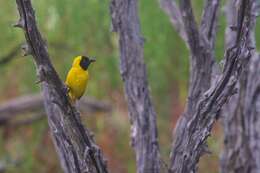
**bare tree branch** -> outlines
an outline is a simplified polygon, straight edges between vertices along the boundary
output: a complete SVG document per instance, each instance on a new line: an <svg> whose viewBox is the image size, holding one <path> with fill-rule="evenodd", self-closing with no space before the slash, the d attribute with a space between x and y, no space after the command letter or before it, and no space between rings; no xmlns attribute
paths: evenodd
<svg viewBox="0 0 260 173"><path fill-rule="evenodd" d="M10 127L14 127L25 126L33 124L35 122L39 122L37 121L44 120L46 117L47 116L43 113L35 113L37 114L32 115L34 116L28 117L25 119L18 120L14 121L10 121L3 125Z"/></svg>
<svg viewBox="0 0 260 173"><path fill-rule="evenodd" d="M169 17L172 23L176 30L185 42L188 48L192 44L188 44L188 38L186 31L185 33L185 28L189 28L192 29L189 32L190 37L194 35L194 36L195 37L191 39L197 41L197 44L199 39L202 42L208 42L212 48L214 47L216 30L217 26L217 21L219 5L219 0L208 0L206 1L202 17L202 20L199 33L198 31L194 17L192 13L192 9L191 5L189 1L185 1L183 4L188 8L183 11L185 9L183 8L182 7L181 11L175 1L176 0L160 0L159 2L161 7ZM189 22L189 24L185 27L183 21L184 20L185 20ZM184 13L184 18L183 20L181 12L182 10ZM201 38L198 38L200 34ZM200 39L204 38L204 40Z"/></svg>
<svg viewBox="0 0 260 173"><path fill-rule="evenodd" d="M220 0L207 0L205 4L205 5L201 21L200 32L202 36L206 37L206 39L209 43L212 48L214 48L215 39L216 35L217 23L218 12Z"/></svg>
<svg viewBox="0 0 260 173"><path fill-rule="evenodd" d="M181 13L178 6L174 0L160 0L160 5L161 7L169 17L171 22L180 36L184 41L187 45L188 40L186 32L185 33L184 22L183 24ZM188 44L187 47L189 47Z"/></svg>
<svg viewBox="0 0 260 173"><path fill-rule="evenodd" d="M176 154L180 148L184 146L178 144L183 142L182 141L185 134L185 130L187 127L190 120L195 116L194 114L197 110L197 106L203 96L203 93L207 91L210 87L211 83L215 85L217 75L219 72L219 67L215 62L214 53L215 33L216 33L218 10L219 8L219 0L208 0L205 5L204 10L202 17L202 23L199 29L194 17L190 0L180 0L180 10L174 2L166 0L161 0L161 6L166 12L169 16L171 20L176 20L176 17L180 22L173 23L179 26L176 27L184 27L186 38L187 44L190 49L191 53L190 58L191 65L190 72L190 77L189 94L185 112L182 117L178 121L175 134L176 134L175 143L174 147L172 147L171 156L171 170L175 170L174 166L181 165L183 160L176 161ZM181 14L180 18L178 14Z"/></svg>
<svg viewBox="0 0 260 173"><path fill-rule="evenodd" d="M12 60L13 60L20 50L21 44L20 44L16 46L8 53L8 54L2 57L0 57L0 66L2 66L8 63Z"/></svg>
<svg viewBox="0 0 260 173"><path fill-rule="evenodd" d="M28 95L19 97L0 104L0 122L4 123L12 119L18 115L35 112L33 113L39 113L43 115L44 115L44 99L40 94L37 94L33 95ZM81 112L91 114L97 112L110 112L112 108L109 104L102 102L96 100L91 98L87 98L83 97L79 102L78 107Z"/></svg>
<svg viewBox="0 0 260 173"><path fill-rule="evenodd" d="M225 8L225 13L226 17L227 25L225 32L225 47L233 47L231 46L235 45L236 40L236 36L237 34L235 29L233 29L237 24L238 13L238 9L236 4L240 1L238 0L228 0L226 4L224 10Z"/></svg>
<svg viewBox="0 0 260 173"><path fill-rule="evenodd" d="M221 172L226 173L235 172L239 172L256 173L260 171L259 163L260 153L259 138L255 135L259 133L259 125L258 125L260 121L258 117L260 112L258 107L256 106L260 104L260 85L259 80L260 59L259 55L255 54L250 61L250 67L245 70L240 79L239 88L239 94L232 97L230 102L228 105L229 109L225 108L224 111L229 110L228 112L224 112L224 117L223 119L225 136L224 143L224 149L221 155Z"/></svg>
<svg viewBox="0 0 260 173"><path fill-rule="evenodd" d="M198 98L198 102L194 103L195 109L191 109L193 115L190 120L186 119L186 123L180 123L182 129L180 130L177 126L177 137L171 155L171 163L170 172L175 173L181 173L196 172L197 168L196 166L201 155L207 151L206 140L210 133L213 124L221 108L235 91L235 85L241 74L241 69L245 68L250 57L250 48L247 41L250 39L249 33L249 29L252 24L252 18L251 14L252 4L252 0L243 0L240 6L237 28L238 28L236 44L234 46L227 49L225 56L226 63L225 64L223 73L219 77L219 79L216 84L210 87L210 89ZM182 10L186 11L190 9L189 7L183 7ZM183 0L183 6L187 5Z"/></svg>
<svg viewBox="0 0 260 173"><path fill-rule="evenodd" d="M27 45L25 48L27 54L32 54L35 61L36 62L37 72L43 91L45 109L48 117L49 124L57 151L59 155L62 167L65 173L106 173L107 169L103 159L103 156L99 149L95 144L90 135L87 129L85 129L80 120L79 114L75 108L70 103L67 96L65 87L51 63L45 44L39 31L36 24L34 12L30 0L16 0L16 2L20 16L19 20L15 26L23 29L27 41Z"/></svg>
<svg viewBox="0 0 260 173"><path fill-rule="evenodd" d="M259 126L260 120L259 116L260 114L260 74L260 58L259 54L257 56L252 57L250 68L249 66L248 81L246 91L245 100L245 104L244 115L246 115L246 126L245 131L248 132L248 138L249 136L247 148L248 146L250 151L250 154L247 161L247 165L244 167L248 167L251 172L251 173L255 173L260 171L260 137L259 139L260 130Z"/></svg>
<svg viewBox="0 0 260 173"><path fill-rule="evenodd" d="M190 48L191 52L190 59L190 78L189 91L187 103L185 111L183 115L178 121L175 131L176 136L174 144L171 151L171 171L176 170L176 171L183 166L183 160L179 158L177 152L183 150L183 146L182 144L183 140L183 136L187 135L186 129L190 120L194 117L197 110L197 105L200 101L201 97L203 97L203 93L209 89L212 77L213 72L215 72L215 63L213 47L211 46L209 41L207 41L207 38L201 36L200 30L199 30L193 14L191 5L190 0L180 0L180 9L186 32L188 39L188 44ZM208 11L206 8L204 14ZM205 29L207 27L202 25ZM218 20L215 17L214 20ZM211 42L214 42L213 38ZM188 169L192 169L191 167ZM195 165L192 166L195 167Z"/></svg>
<svg viewBox="0 0 260 173"><path fill-rule="evenodd" d="M259 162L260 164L260 147L259 138L254 135L259 133L258 125L260 121L259 117L260 111L256 108L260 103L260 80L259 76L260 72L260 58L258 52L257 54L254 49L249 63L250 65L244 71L237 86L239 91L237 95L231 97L230 101L222 111L224 130L224 149L221 155L221 172L225 173L234 172L240 172L255 173L260 171ZM259 9L257 9L257 2L253 1L251 16L251 25L249 28L250 39L248 39L248 45L253 48L255 47L255 32L256 14ZM229 0L225 8L230 9L226 11L227 18L227 22L231 27L237 21L234 16L237 16L237 8L233 8L240 1ZM226 34L227 39L225 44L230 45L235 43L231 38L235 40L234 31L227 29Z"/></svg>
<svg viewBox="0 0 260 173"><path fill-rule="evenodd" d="M196 103L198 103L199 98L210 86L211 77L212 71L212 67L215 62L214 57L214 53L211 46L204 40L200 33L196 22L193 13L190 0L180 0L180 9L184 23L185 28L188 39L188 43L191 51L190 59L191 63L190 72L190 83L188 101L185 114L189 120L196 108Z"/></svg>
<svg viewBox="0 0 260 173"><path fill-rule="evenodd" d="M0 66L2 66L6 65L16 58L20 51L22 45L22 47L25 46L21 43L17 45L8 53L8 54L1 57L0 58ZM67 45L63 43L54 42L50 42L49 45L57 50L57 49L71 51L73 50ZM22 55L24 54L23 52Z"/></svg>
<svg viewBox="0 0 260 173"><path fill-rule="evenodd" d="M157 137L156 116L149 94L148 83L146 73L146 69L143 56L143 39L140 30L140 25L137 8L138 0L112 0L110 8L111 12L113 30L119 34L120 56L121 61L120 68L121 75L124 82L126 98L128 102L128 107L131 125L131 129L132 145L135 149L137 164L137 173L158 173L160 169L160 163L159 146Z"/></svg>
<svg viewBox="0 0 260 173"><path fill-rule="evenodd" d="M184 28L186 32L188 40L188 42L191 52L191 54L196 56L196 58L200 58L200 50L202 46L200 45L202 44L199 31L198 28L198 26L195 20L193 13L193 11L190 0L181 0L180 3L180 10L182 17L184 25Z"/></svg>
<svg viewBox="0 0 260 173"><path fill-rule="evenodd" d="M214 53L214 48L218 17L219 5L219 0L207 0L205 4L203 12L201 25L199 29L196 23L192 10L191 4L189 0L181 1L181 10L179 8L174 0L160 0L161 7L168 15L173 25L177 30L189 49L193 44L193 48L191 54L191 64L190 77L191 75L190 81L191 85L190 89L195 87L192 81L192 75L198 72L197 68L205 68L205 74L210 74L202 77L208 80L208 79L212 78L211 82L215 82L215 78L220 71L218 66L215 62ZM202 75L198 75L193 81L202 81L198 80ZM208 85L202 88L208 89ZM202 61L205 65L200 65ZM204 59L205 57L206 61L201 60L199 59ZM194 93L198 94L194 89ZM186 20L186 25L183 24ZM204 67L211 67L207 68Z"/></svg>

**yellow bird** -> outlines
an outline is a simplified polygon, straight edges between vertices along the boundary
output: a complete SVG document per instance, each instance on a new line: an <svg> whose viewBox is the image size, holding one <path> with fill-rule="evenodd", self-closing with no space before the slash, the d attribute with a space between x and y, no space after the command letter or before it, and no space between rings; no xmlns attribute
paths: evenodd
<svg viewBox="0 0 260 173"><path fill-rule="evenodd" d="M75 101L80 99L84 93L85 92L89 77L88 68L91 63L95 62L95 59L90 58L85 56L78 56L74 58L74 60L72 66L67 75L66 82L65 82L68 88L68 94L70 99L72 103L75 103Z"/></svg>

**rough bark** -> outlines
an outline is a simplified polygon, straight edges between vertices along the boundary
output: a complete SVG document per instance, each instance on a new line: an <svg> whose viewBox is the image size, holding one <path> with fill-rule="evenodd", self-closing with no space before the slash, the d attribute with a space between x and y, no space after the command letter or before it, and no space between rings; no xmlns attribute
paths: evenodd
<svg viewBox="0 0 260 173"><path fill-rule="evenodd" d="M194 115L197 110L197 104L200 100L204 93L209 89L212 76L213 73L215 73L214 68L215 64L214 53L214 47L215 37L217 18L217 13L219 4L219 0L213 1L207 1L204 10L202 18L202 23L199 29L197 23L195 20L192 9L190 0L184 0L180 1L180 8L176 7L176 4L167 0L160 0L162 9L166 11L166 13L171 15L169 16L172 21L177 20L182 22L173 22L175 28L184 27L185 34L180 33L181 35L185 35L188 38L183 37L191 52L190 57L190 76L189 91L187 103L184 114L178 121L175 134L176 134L174 146L172 148L171 155L170 172L178 171L176 167L181 167L185 164L180 157L183 153L182 153L184 148L183 141L183 136L186 132L187 125ZM178 8L181 11L178 13L173 11ZM177 26L174 24L178 24Z"/></svg>
<svg viewBox="0 0 260 173"><path fill-rule="evenodd" d="M247 115L245 121L245 130L248 134L249 145L248 146L250 151L249 153L251 154L247 161L248 166L247 164L245 167L249 167L250 173L256 173L260 172L260 164L259 166L260 160L260 127L259 129L260 121L260 117L259 119L260 111L260 60L260 56L258 55L259 56L254 56L251 61L251 64L249 68L247 85L245 97L245 102L244 115Z"/></svg>
<svg viewBox="0 0 260 173"><path fill-rule="evenodd" d="M188 121L193 115L196 109L196 103L198 103L200 97L203 93L209 89L212 75L215 75L216 68L214 54L214 47L215 37L217 18L217 13L219 5L219 0L211 1L207 1L204 10L202 18L202 23L199 29L194 17L190 1L186 0L180 2L180 8L178 8L175 2L167 0L160 0L161 6L164 11L169 15L171 21L179 21L177 22L172 22L175 28L183 28L185 33L186 34L180 33L180 35L185 35L185 37L182 37L188 46L191 52L190 59L191 64L190 69L190 76L189 91L187 103L185 112L178 122L178 126L176 129L176 133L181 133L184 131L182 129L186 126ZM182 138L182 135L176 135L176 141L178 137Z"/></svg>
<svg viewBox="0 0 260 173"><path fill-rule="evenodd" d="M159 145L158 145L156 121L156 115L149 94L149 89L143 55L143 48L144 40L141 35L137 6L138 0L112 0L110 8L111 12L113 30L119 34L120 56L120 70L122 78L124 82L125 93L128 104L128 107L131 125L131 129L132 145L135 151L137 163L137 173L155 173L159 172L160 166Z"/></svg>
<svg viewBox="0 0 260 173"><path fill-rule="evenodd" d="M206 0L202 16L200 30L202 37L206 37L203 39L206 40L211 48L214 53L214 49L215 39L217 31L218 14L219 10L220 2L219 0Z"/></svg>
<svg viewBox="0 0 260 173"><path fill-rule="evenodd" d="M250 66L247 70L242 76L240 80L239 94L230 100L236 102L232 103L233 107L230 107L229 114L225 112L223 121L224 125L224 130L225 134L224 145L225 146L221 156L221 172L226 173L258 173L260 170L259 161L260 155L260 147L259 143L260 139L259 132L259 125L260 121L259 118L260 112L259 108L260 100L260 80L259 76L260 72L260 58L257 54L251 58Z"/></svg>
<svg viewBox="0 0 260 173"><path fill-rule="evenodd" d="M75 108L70 103L67 96L65 87L51 63L47 50L47 48L37 27L33 8L30 0L16 0L16 2L20 16L19 20L15 26L23 29L27 42L27 46L24 47L26 54L32 54L35 61L38 76L42 87L44 99L44 104L48 119L49 124L58 155L63 169L65 173L106 173L107 169L103 160L103 156L100 151L91 138L89 132L85 129L80 120L79 114Z"/></svg>
<svg viewBox="0 0 260 173"><path fill-rule="evenodd" d="M250 173L255 173L260 172L259 160L260 156L259 129L259 124L260 122L258 117L260 114L259 106L260 104L260 97L259 92L260 84L260 80L259 76L260 72L260 59L259 54L255 52L250 60L250 66L244 70L244 72L241 77L238 86L238 94L232 97L229 104L226 106L222 112L223 117L224 133L225 137L224 142L224 149L221 156L221 171L224 173L234 173L232 172L243 173L245 172ZM235 6L235 0L229 0L226 6L227 23L231 25L237 21L234 20L237 13ZM252 19L252 24L250 28L250 39L248 44L252 47L255 47L255 16L258 9L256 2L254 2L252 12L251 11ZM227 28L226 34L228 39L226 41L226 45L232 44L232 36L234 37L233 31L228 29Z"/></svg>
<svg viewBox="0 0 260 173"><path fill-rule="evenodd" d="M180 0L180 11L187 37L187 41L190 49L191 55L190 59L191 63L189 93L185 112L178 122L175 133L176 137L171 154L171 163L169 172L177 173L180 172L185 173L197 171L197 164L201 155L209 150L207 150L206 140L209 135L213 124L220 110L223 105L235 91L235 85L241 73L245 67L250 56L250 45L248 45L249 36L248 31L251 24L250 20L252 16L250 14L252 6L252 2L247 0L238 5L239 10L239 14L236 18L237 22L234 27L236 29L235 38L235 44L226 48L224 69L222 73L218 75L216 73L219 69L214 60L214 46L218 13L219 1L215 0L208 0L205 4L200 27L199 30L194 17L190 1L188 0Z"/></svg>

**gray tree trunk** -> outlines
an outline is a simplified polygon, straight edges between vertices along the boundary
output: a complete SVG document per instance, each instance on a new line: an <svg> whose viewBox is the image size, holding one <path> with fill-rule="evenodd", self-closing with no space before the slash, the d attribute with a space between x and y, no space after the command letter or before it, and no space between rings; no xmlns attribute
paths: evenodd
<svg viewBox="0 0 260 173"><path fill-rule="evenodd" d="M51 63L47 50L47 48L37 27L33 8L30 0L16 0L17 5L20 16L19 20L15 26L23 29L28 45L24 46L25 54L32 54L36 64L37 72L43 91L44 103L52 135L62 167L65 173L107 173L107 169L103 160L103 156L100 151L100 149L96 146L89 133L84 127L81 122L79 114L75 108L70 103L67 96L65 87Z"/></svg>
<svg viewBox="0 0 260 173"><path fill-rule="evenodd" d="M149 87L146 74L146 69L143 56L143 47L144 41L141 35L138 13L138 7L137 9L138 0L112 0L110 8L111 12L113 30L119 34L120 56L120 70L122 78L124 82L125 94L128 104L128 108L131 125L131 129L132 145L135 151L137 163L137 173L158 173L160 169L160 160L158 139L157 135L156 116L149 94Z"/></svg>
<svg viewBox="0 0 260 173"><path fill-rule="evenodd" d="M242 75L239 85L239 91L238 95L232 98L233 103L230 103L229 111L224 113L224 117L223 120L225 136L224 143L224 149L221 156L221 172L226 173L259 173L260 171L260 128L259 129L260 119L259 117L260 113L260 73L260 58L258 54L255 54L250 61L250 65L248 69L246 69L246 73Z"/></svg>
<svg viewBox="0 0 260 173"><path fill-rule="evenodd" d="M253 55L249 62L248 68L244 69L244 73L242 75L238 84L238 94L234 95L222 111L223 118L224 132L225 137L224 142L224 149L221 156L221 172L226 173L260 173L260 127L259 129L260 121L259 114L260 116L260 58L258 53L252 52ZM235 17L237 15L237 11L235 7L235 0L229 0L226 6L227 24L232 25L236 22ZM251 47L255 47L255 17L253 19L250 31L251 40L248 40ZM232 44L234 39L234 35L232 30L227 29L226 34L226 44ZM252 11L252 15L256 15L258 9L256 2Z"/></svg>

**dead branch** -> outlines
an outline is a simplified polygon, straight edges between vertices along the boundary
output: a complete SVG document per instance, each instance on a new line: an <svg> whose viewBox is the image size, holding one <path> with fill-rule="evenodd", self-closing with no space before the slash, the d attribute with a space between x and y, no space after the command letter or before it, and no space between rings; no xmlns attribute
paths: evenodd
<svg viewBox="0 0 260 173"><path fill-rule="evenodd" d="M237 3L240 1L236 0L228 0L224 8L225 13L226 17L227 26L225 30L225 47L231 47L235 44L236 40L236 36L237 34L236 29L234 29L237 24L238 12Z"/></svg>
<svg viewBox="0 0 260 173"><path fill-rule="evenodd" d="M20 44L16 46L8 53L8 54L2 57L0 57L0 66L2 66L8 63L13 60L20 50L21 44Z"/></svg>
<svg viewBox="0 0 260 173"><path fill-rule="evenodd" d="M260 57L258 53L256 57L255 55L251 60L251 61L248 74L248 80L245 97L245 108L243 114L247 116L246 117L245 123L246 121L245 127L247 134L248 145L243 149L245 149L249 148L249 154L247 158L243 157L243 155L240 157L246 160L246 164L242 165L247 168L252 172L250 173L259 172L260 170L260 139L258 136L260 133L259 125L260 121L259 114L260 116L260 107L259 109L260 101Z"/></svg>
<svg viewBox="0 0 260 173"><path fill-rule="evenodd" d="M1 57L0 58L0 66L3 66L13 61L17 56L21 49L22 48L20 47L24 45L21 43L19 44L12 49L8 54ZM50 41L50 46L56 49L71 51L73 51L69 46L63 43L51 42Z"/></svg>
<svg viewBox="0 0 260 173"><path fill-rule="evenodd" d="M256 53L250 60L250 66L246 69L244 73L241 77L239 83L239 91L238 95L232 97L230 102L224 110L228 112L222 112L223 118L223 122L225 135L224 142L224 149L221 155L221 172L225 173L236 172L241 172L254 173L259 172L260 168L259 163L260 150L259 139L256 134L259 134L259 125L258 125L260 121L259 116L259 110L258 106L256 106L260 104L260 80L259 76L260 72L260 56Z"/></svg>
<svg viewBox="0 0 260 173"><path fill-rule="evenodd" d="M14 127L18 128L17 127L30 125L34 123L45 119L46 117L47 116L43 113L37 113L32 116L28 117L26 117L26 118L13 121L8 121L7 123L3 124L8 127Z"/></svg>
<svg viewBox="0 0 260 173"><path fill-rule="evenodd" d="M201 36L199 32L198 27L193 14L193 11L190 0L184 0L180 1L180 10L182 18L184 25L184 29L186 33L188 39L187 40L189 46L192 54L196 56L199 58L200 50L202 42L201 41ZM193 58L191 59L195 59L197 58Z"/></svg>
<svg viewBox="0 0 260 173"><path fill-rule="evenodd" d="M219 6L220 0L206 0L204 10L202 16L200 30L200 35L201 33L202 37L207 37L203 39L207 41L208 41L210 46L210 47L214 48L216 34L218 13Z"/></svg>
<svg viewBox="0 0 260 173"><path fill-rule="evenodd" d="M160 0L159 2L161 7L169 17L171 22L180 36L184 41L187 45L188 40L187 35L185 31L184 24L182 18L181 13L175 1L173 0ZM187 47L189 47L188 44Z"/></svg>
<svg viewBox="0 0 260 173"><path fill-rule="evenodd" d="M197 105L203 95L210 87L211 82L214 83L218 69L218 67L215 62L214 53L214 46L215 38L214 33L216 30L217 17L218 5L218 0L213 2L207 0L202 18L203 20L200 29L198 26L193 14L193 11L190 0L180 0L180 7L174 7L180 10L181 18L183 22L184 26L184 30L187 36L187 43L186 43L189 47L191 52L190 59L191 64L190 71L190 82L188 98L185 112L179 120L175 129L176 131L175 145L172 149L171 154L171 170L176 170L177 165L183 165L176 160L176 153L182 146L176 145L183 140L183 136L186 134L185 130L188 125L188 123L193 117L197 109ZM216 15L210 15L210 10L214 9ZM201 32L206 32L206 34ZM171 18L173 17L169 16Z"/></svg>
<svg viewBox="0 0 260 173"><path fill-rule="evenodd" d="M157 134L156 115L150 98L146 73L146 69L143 56L143 48L144 40L140 31L140 24L138 14L138 0L111 0L110 9L112 20L112 29L119 34L120 56L120 70L122 78L124 82L125 90L125 94L128 104L129 115L131 124L131 129L132 145L135 151L137 163L137 173L158 173L160 169L160 160L158 139Z"/></svg>
<svg viewBox="0 0 260 173"><path fill-rule="evenodd" d="M170 172L175 173L179 173L196 172L197 168L196 166L199 160L200 156L208 151L206 143L206 140L210 133L213 124L216 119L219 112L224 103L230 98L235 91L235 85L241 74L242 69L246 67L248 61L251 56L250 51L250 45L247 43L250 38L249 33L249 29L252 24L253 17L251 14L253 0L243 0L239 8L238 22L236 26L237 28L236 40L235 45L227 49L225 56L226 61L223 72L216 83L210 87L208 91L199 96L196 103L193 101L194 110L190 119L183 123L183 121L178 124L177 131L177 137L171 153L171 163ZM191 19L191 10L190 3L185 3L189 0L185 0L181 2L181 10L186 16L183 18ZM191 23L185 27L193 27ZM198 38L196 37L190 42L193 42ZM187 29L192 33L193 29Z"/></svg>
<svg viewBox="0 0 260 173"><path fill-rule="evenodd" d="M41 114L41 116L44 116L44 101L42 95L38 94L34 94L36 95L29 95L23 96L13 99L1 104L0 107L0 120L1 124L3 124L10 120L14 118L18 115L22 115L28 113L35 113L36 115ZM111 107L109 104L95 100L95 99L83 97L79 102L78 106L79 110L83 113L91 114L97 112L109 112L111 111Z"/></svg>
<svg viewBox="0 0 260 173"><path fill-rule="evenodd" d="M36 64L38 77L42 87L44 99L44 105L52 135L56 150L59 155L60 161L64 172L69 173L104 173L108 172L101 152L92 139L87 129L85 129L81 122L78 111L69 102L66 92L66 88L51 63L45 42L42 37L37 27L35 17L35 13L32 7L30 0L16 0L16 2L20 16L19 20L15 26L23 29L27 43L27 47L24 47L27 55L32 54Z"/></svg>
<svg viewBox="0 0 260 173"><path fill-rule="evenodd" d="M259 52L258 54L255 49L251 51L252 56L249 61L249 65L244 71L240 78L238 85L237 83L238 94L232 96L228 104L223 109L221 114L223 118L222 120L224 128L224 148L221 157L221 172L225 173L234 172L240 172L255 173L260 171L259 161L260 155L260 146L259 139L256 134L260 133L258 126L260 119L258 118L260 113L257 107L260 103L260 75L260 59ZM228 0L226 7L227 22L231 27L236 23L236 19L234 16L238 16L238 8L235 8L238 1L234 0ZM250 39L248 39L248 45L253 48L255 47L255 28L256 18L252 17L251 22L252 23L249 29L249 33ZM228 28L226 31L226 45L234 44L235 32ZM251 13L252 16L256 16L256 15L259 10L257 6L257 2L254 1Z"/></svg>

